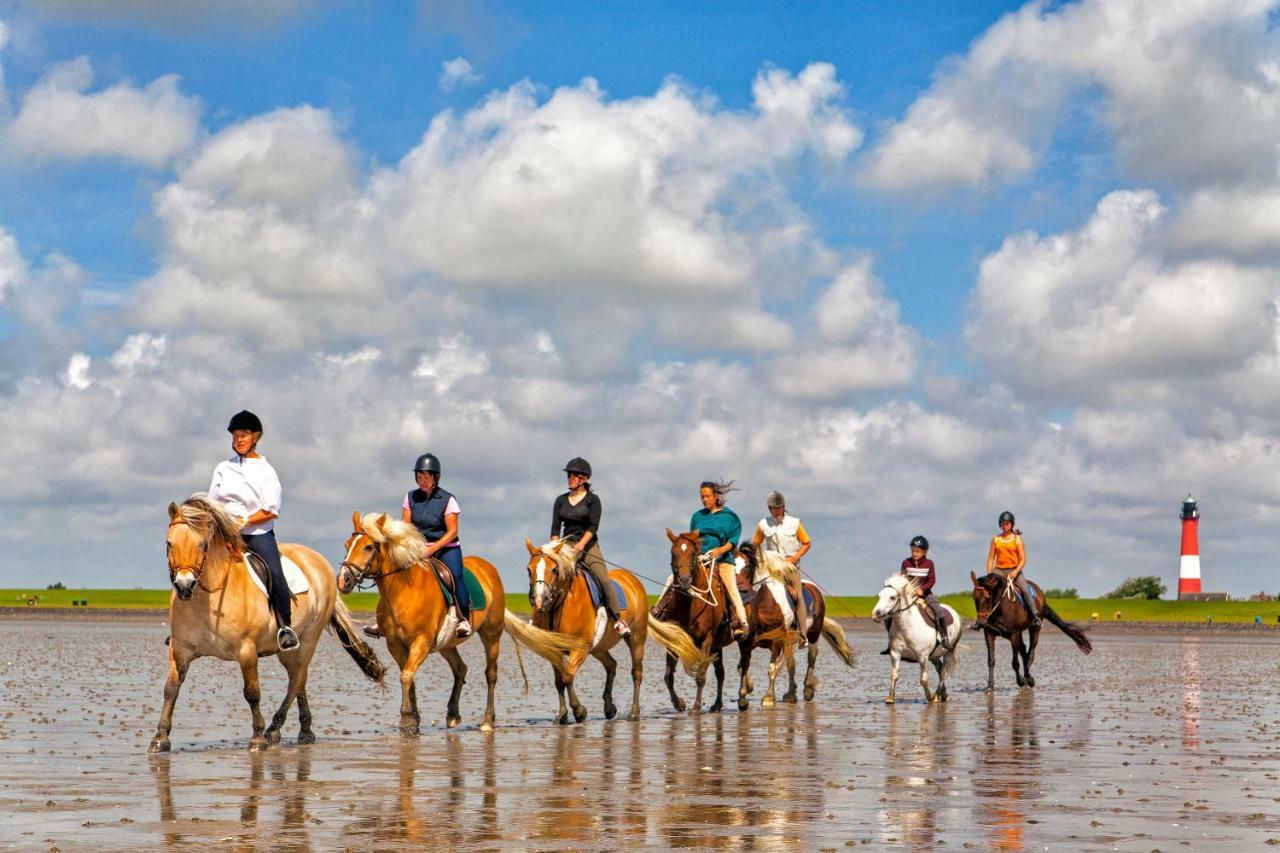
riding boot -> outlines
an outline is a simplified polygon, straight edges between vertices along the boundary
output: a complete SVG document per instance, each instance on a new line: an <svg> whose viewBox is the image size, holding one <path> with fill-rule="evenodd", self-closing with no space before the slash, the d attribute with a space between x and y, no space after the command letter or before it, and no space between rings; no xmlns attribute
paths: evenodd
<svg viewBox="0 0 1280 853"><path fill-rule="evenodd" d="M672 587L668 586L664 590L659 599L651 609L650 613L653 618L660 621L668 621L670 617L668 614L673 602L674 596Z"/></svg>
<svg viewBox="0 0 1280 853"><path fill-rule="evenodd" d="M1028 608L1028 613L1030 617L1030 628L1038 629L1042 627L1042 621L1039 615L1032 608Z"/></svg>
<svg viewBox="0 0 1280 853"><path fill-rule="evenodd" d="M375 617L367 623L362 626L362 630L364 634L372 638L381 638L384 636Z"/></svg>
<svg viewBox="0 0 1280 853"><path fill-rule="evenodd" d="M277 642L281 652L291 651L295 649L299 646L300 642L295 632L289 625L285 624L277 630ZM277 616L278 621L281 621Z"/></svg>
<svg viewBox="0 0 1280 853"><path fill-rule="evenodd" d="M470 636L473 632L468 620L469 613L463 611L460 606L454 605L459 621L455 631L455 636L459 638L465 638Z"/></svg>

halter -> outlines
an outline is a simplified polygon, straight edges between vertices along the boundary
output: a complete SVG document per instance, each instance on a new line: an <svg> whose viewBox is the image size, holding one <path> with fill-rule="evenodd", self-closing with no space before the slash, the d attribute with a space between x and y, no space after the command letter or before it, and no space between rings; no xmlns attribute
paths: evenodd
<svg viewBox="0 0 1280 853"><path fill-rule="evenodd" d="M550 617L554 616L562 606L566 593L562 587L537 577L532 579L532 584L528 596L531 606L535 612L545 612ZM538 586L546 587L546 606L542 611L538 611L534 603ZM576 562L567 578L571 584L576 568ZM542 553L538 557L553 560L557 559L549 554Z"/></svg>
<svg viewBox="0 0 1280 853"><path fill-rule="evenodd" d="M226 585L226 578L221 588L211 589L205 586L202 581L202 576L206 568L210 549L209 544L210 540L202 535L202 556L198 565L182 564L175 565L167 554L167 562L171 585L175 584L177 572L185 570L191 572L195 578L198 588L210 594L223 590ZM195 529L182 519L174 519L168 525L169 529L181 523L194 531Z"/></svg>
<svg viewBox="0 0 1280 853"><path fill-rule="evenodd" d="M385 570L377 574L369 574L371 568L374 561L380 555L381 547L380 543L375 543L378 547L365 565L361 566L348 558L343 560L340 564L339 569L349 569L356 576L356 583L352 591L366 590L373 588L379 579L405 570L409 566L403 566L395 569ZM363 536L367 536L363 532L359 532Z"/></svg>
<svg viewBox="0 0 1280 853"><path fill-rule="evenodd" d="M976 618L981 621L985 622L990 619L991 615L997 611L1006 598L1010 599L1014 599L1013 584L1013 579L1005 577L1004 579L1004 587L1002 591L998 592L993 592L989 590L984 586L982 587L995 601L985 615L976 611Z"/></svg>
<svg viewBox="0 0 1280 853"><path fill-rule="evenodd" d="M908 589L912 591L913 595L903 603L902 599L899 599L899 605L885 615L887 617L904 612L914 606L919 600L918 594L914 594L914 587L909 584ZM881 589L894 589L890 584L885 584Z"/></svg>
<svg viewBox="0 0 1280 853"><path fill-rule="evenodd" d="M681 589L677 584L673 584L674 589L679 593L698 600L711 607L715 608L718 604L714 589L714 559L708 554L701 554L697 557L697 561L707 573L707 587L703 589L696 588L691 579L688 589ZM672 566L673 574L677 568L675 564L673 555Z"/></svg>

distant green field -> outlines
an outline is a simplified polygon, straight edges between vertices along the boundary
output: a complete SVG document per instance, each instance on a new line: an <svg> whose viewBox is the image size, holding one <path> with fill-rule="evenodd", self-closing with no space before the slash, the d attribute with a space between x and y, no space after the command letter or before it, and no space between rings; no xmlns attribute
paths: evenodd
<svg viewBox="0 0 1280 853"><path fill-rule="evenodd" d="M1259 615L1264 624L1275 625L1280 617L1280 602L1197 602L1088 599L1064 599L1050 602L1063 619L1086 622L1096 612L1101 620L1110 621L1118 610L1123 621L1204 622L1211 616L1214 622L1252 623ZM36 600L32 608L71 609L74 602L87 601L90 609L143 609L168 607L170 594L169 589L131 590L104 589L58 590L32 590L0 589L0 607L26 607L29 598ZM828 614L834 616L869 617L876 598L868 596L838 596L828 600ZM349 608L356 611L373 611L376 607L378 596L371 591L343 596ZM942 600L966 617L974 616L973 600L967 596L943 596ZM530 608L525 593L509 593L505 605L515 613L528 613Z"/></svg>

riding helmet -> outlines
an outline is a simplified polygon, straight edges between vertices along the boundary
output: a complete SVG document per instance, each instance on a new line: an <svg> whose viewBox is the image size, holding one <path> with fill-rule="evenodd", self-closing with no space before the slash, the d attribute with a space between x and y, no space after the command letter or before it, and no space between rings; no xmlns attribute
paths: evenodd
<svg viewBox="0 0 1280 853"><path fill-rule="evenodd" d="M439 460L434 454L428 453L424 453L417 458L414 468L414 473L423 472L434 474L438 479L441 474L441 465Z"/></svg>
<svg viewBox="0 0 1280 853"><path fill-rule="evenodd" d="M922 535L918 535L911 540L910 545L911 548L919 548L927 552L929 548L929 543L926 537Z"/></svg>
<svg viewBox="0 0 1280 853"><path fill-rule="evenodd" d="M247 430L251 432L259 433L263 432L263 426L261 420L253 413L247 410L243 410L232 416L227 427L227 432L232 432L238 430Z"/></svg>
<svg viewBox="0 0 1280 853"><path fill-rule="evenodd" d="M1015 518L1012 512L1006 510L1000 514L998 521L998 525L1002 525L1006 522L1013 524L1015 523Z"/></svg>
<svg viewBox="0 0 1280 853"><path fill-rule="evenodd" d="M769 508L776 508L785 506L785 496L780 492L775 490L769 493L766 503Z"/></svg>
<svg viewBox="0 0 1280 853"><path fill-rule="evenodd" d="M566 473L577 474L585 477L590 478L592 474L592 470L588 461L580 457L575 457L566 464L563 470Z"/></svg>

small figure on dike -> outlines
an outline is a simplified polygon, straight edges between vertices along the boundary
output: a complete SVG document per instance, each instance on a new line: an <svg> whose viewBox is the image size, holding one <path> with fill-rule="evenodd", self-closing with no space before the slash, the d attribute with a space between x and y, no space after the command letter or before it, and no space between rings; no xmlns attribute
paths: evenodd
<svg viewBox="0 0 1280 853"><path fill-rule="evenodd" d="M937 643L947 650L951 649L948 640L943 606L933 592L936 581L936 574L934 562L927 557L929 542L925 536L919 534L910 541L911 556L903 560L900 569L901 574L908 576L915 586L918 593L934 615L937 628ZM886 631L890 631L892 624L892 617L885 619ZM881 654L886 655L891 652L887 646Z"/></svg>
<svg viewBox="0 0 1280 853"><path fill-rule="evenodd" d="M811 548L811 540L801 521L787 512L785 496L781 492L774 490L767 495L766 506L769 514L760 520L751 540L753 544L786 560L794 568L786 575L786 581L791 593L796 599L796 623L800 636L797 647L804 648L807 644L806 631L807 613L799 567L800 560Z"/></svg>
<svg viewBox="0 0 1280 853"><path fill-rule="evenodd" d="M577 558L595 578L603 594L607 611L619 636L626 636L631 630L620 615L622 609L599 547L598 531L602 515L602 503L590 484L592 470L588 461L580 457L574 457L563 468L569 490L555 499L551 524L551 542L563 539L570 544L577 553Z"/></svg>
<svg viewBox="0 0 1280 853"><path fill-rule="evenodd" d="M291 596L284 574L274 529L282 504L282 487L275 468L256 450L264 431L260 417L244 409L232 417L226 430L231 434L232 457L219 463L214 470L208 493L209 499L224 506L235 520L246 548L262 559L271 575L269 605L278 623L277 642L282 653L298 648L299 640L291 625Z"/></svg>
<svg viewBox="0 0 1280 853"><path fill-rule="evenodd" d="M1031 628L1040 628L1042 623L1036 611L1031 593L1026 584L1025 572L1026 556L1021 531L1015 528L1016 521L1012 512L1006 510L1000 514L998 521L1000 533L992 538L987 559L987 574L995 574L1010 581L1022 593L1022 603L1029 615ZM979 623L978 627L985 627Z"/></svg>

